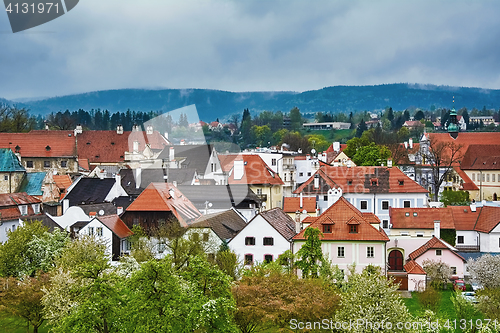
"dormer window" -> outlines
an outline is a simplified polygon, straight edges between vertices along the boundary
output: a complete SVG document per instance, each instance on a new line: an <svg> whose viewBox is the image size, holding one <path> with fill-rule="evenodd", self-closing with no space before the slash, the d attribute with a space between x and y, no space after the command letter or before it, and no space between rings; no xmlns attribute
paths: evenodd
<svg viewBox="0 0 500 333"><path fill-rule="evenodd" d="M38 204L32 204L32 209L33 207L34 214L39 214L40 212L40 205Z"/></svg>
<svg viewBox="0 0 500 333"><path fill-rule="evenodd" d="M26 215L28 214L27 205L20 205L19 207L21 215Z"/></svg>
<svg viewBox="0 0 500 333"><path fill-rule="evenodd" d="M51 149L52 148L48 145L45 147L46 151L50 151Z"/></svg>
<svg viewBox="0 0 500 333"><path fill-rule="evenodd" d="M328 224L324 224L326 225L323 225L323 233L330 233L332 232L331 227L332 226Z"/></svg>
<svg viewBox="0 0 500 333"><path fill-rule="evenodd" d="M372 178L371 181L371 185L374 186L378 186L378 179L376 178Z"/></svg>
<svg viewBox="0 0 500 333"><path fill-rule="evenodd" d="M400 186L403 186L404 184L404 180L399 180L398 182Z"/></svg>
<svg viewBox="0 0 500 333"><path fill-rule="evenodd" d="M354 224L350 225L350 233L358 233L358 225Z"/></svg>
<svg viewBox="0 0 500 333"><path fill-rule="evenodd" d="M16 153L19 153L21 148L19 145L16 145L15 150Z"/></svg>
<svg viewBox="0 0 500 333"><path fill-rule="evenodd" d="M347 183L347 185L352 185L352 180L348 180Z"/></svg>

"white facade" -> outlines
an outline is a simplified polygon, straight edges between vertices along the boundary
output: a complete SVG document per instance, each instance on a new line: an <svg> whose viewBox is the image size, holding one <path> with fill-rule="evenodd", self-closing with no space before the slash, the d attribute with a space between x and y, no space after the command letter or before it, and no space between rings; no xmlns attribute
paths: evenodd
<svg viewBox="0 0 500 333"><path fill-rule="evenodd" d="M318 159L312 158L307 154L306 159L295 159L294 164L295 162L295 167L296 177L295 179L297 184L301 184L307 181L320 167L320 163Z"/></svg>
<svg viewBox="0 0 500 333"><path fill-rule="evenodd" d="M18 219L16 220L0 222L0 243L5 243L8 239L8 233L14 231L21 225L22 225L22 221Z"/></svg>
<svg viewBox="0 0 500 333"><path fill-rule="evenodd" d="M489 233L485 233L481 232L479 233L479 237L480 251L483 252L496 252L496 253L500 252L500 224L499 224Z"/></svg>
<svg viewBox="0 0 500 333"><path fill-rule="evenodd" d="M258 215L250 221L228 244L231 250L232 250L238 255L239 259L245 261L247 255L252 255L253 263L262 262L265 260L265 256L272 256L272 261L276 260L279 256L287 250L291 250L291 243L286 239L270 224L260 215ZM264 238L272 238L273 245L264 245ZM254 245L245 245L252 243L251 238L253 241Z"/></svg>
<svg viewBox="0 0 500 333"><path fill-rule="evenodd" d="M87 235L95 237L98 239L103 241L106 245L106 253L111 259L112 251L112 242L113 234L111 230L102 223L96 218L92 218L88 224L83 227L78 231L78 235Z"/></svg>

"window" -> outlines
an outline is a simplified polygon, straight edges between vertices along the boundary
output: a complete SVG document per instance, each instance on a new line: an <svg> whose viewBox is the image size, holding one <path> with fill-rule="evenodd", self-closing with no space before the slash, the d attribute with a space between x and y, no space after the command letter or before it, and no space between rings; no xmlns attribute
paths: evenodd
<svg viewBox="0 0 500 333"><path fill-rule="evenodd" d="M410 208L411 206L411 202L409 201L404 201L403 204L404 204L404 208Z"/></svg>
<svg viewBox="0 0 500 333"><path fill-rule="evenodd" d="M374 258L374 247L367 247L367 258Z"/></svg>
<svg viewBox="0 0 500 333"><path fill-rule="evenodd" d="M216 170L216 164L215 163L211 163L211 172L215 172Z"/></svg>
<svg viewBox="0 0 500 333"><path fill-rule="evenodd" d="M265 263L269 263L273 261L273 256L269 254L265 254L267 255L264 255L264 261Z"/></svg>
<svg viewBox="0 0 500 333"><path fill-rule="evenodd" d="M490 174L487 174L486 177L486 181L489 182L490 182Z"/></svg>
<svg viewBox="0 0 500 333"><path fill-rule="evenodd" d="M302 177L303 176L303 172L299 172L299 176Z"/></svg>
<svg viewBox="0 0 500 333"><path fill-rule="evenodd" d="M262 195L262 190L263 189L259 188L257 190L257 195Z"/></svg>
<svg viewBox="0 0 500 333"><path fill-rule="evenodd" d="M255 245L255 237L246 237L245 240L245 245Z"/></svg>
<svg viewBox="0 0 500 333"><path fill-rule="evenodd" d="M495 182L495 174L492 174L492 182Z"/></svg>
<svg viewBox="0 0 500 333"><path fill-rule="evenodd" d="M383 220L382 223L384 229L387 229L389 226L388 220Z"/></svg>
<svg viewBox="0 0 500 333"><path fill-rule="evenodd" d="M96 227L96 232L97 236L103 236L103 228L101 227Z"/></svg>
<svg viewBox="0 0 500 333"><path fill-rule="evenodd" d="M482 181L485 182L485 174L482 174Z"/></svg>
<svg viewBox="0 0 500 333"><path fill-rule="evenodd" d="M350 225L350 233L357 233L358 231L357 225Z"/></svg>
<svg viewBox="0 0 500 333"><path fill-rule="evenodd" d="M308 171L307 176L311 176L311 172L309 172Z"/></svg>
<svg viewBox="0 0 500 333"><path fill-rule="evenodd" d="M191 240L197 242L195 241L199 241L199 234L196 232L195 232L191 234Z"/></svg>
<svg viewBox="0 0 500 333"><path fill-rule="evenodd" d="M246 254L245 257L245 265L252 265L253 263L253 255L251 254Z"/></svg>
<svg viewBox="0 0 500 333"><path fill-rule="evenodd" d="M457 268L455 267L451 267L452 273L454 275L458 274L457 273Z"/></svg>
<svg viewBox="0 0 500 333"><path fill-rule="evenodd" d="M44 168L49 168L51 165L50 161L44 161Z"/></svg>
<svg viewBox="0 0 500 333"><path fill-rule="evenodd" d="M274 157L271 161L272 166L276 166L276 160Z"/></svg>
<svg viewBox="0 0 500 333"><path fill-rule="evenodd" d="M475 173L473 173L472 176L472 181L475 181Z"/></svg>
<svg viewBox="0 0 500 333"><path fill-rule="evenodd" d="M409 211L408 213L407 211L405 214L406 217L409 217L410 215Z"/></svg>
<svg viewBox="0 0 500 333"><path fill-rule="evenodd" d="M378 184L379 183L375 180L372 180L371 183L372 186L377 186Z"/></svg>
<svg viewBox="0 0 500 333"><path fill-rule="evenodd" d="M328 201L328 195L324 195L323 199L324 201Z"/></svg>
<svg viewBox="0 0 500 333"><path fill-rule="evenodd" d="M94 235L94 228L93 227L89 227L88 230L88 234L90 235Z"/></svg>
<svg viewBox="0 0 500 333"><path fill-rule="evenodd" d="M339 246L338 248L337 255L339 258L343 258L345 255L345 249L342 245L342 247Z"/></svg>
<svg viewBox="0 0 500 333"><path fill-rule="evenodd" d="M389 208L389 201L382 201L382 209L384 210L388 210Z"/></svg>
<svg viewBox="0 0 500 333"><path fill-rule="evenodd" d="M28 213L27 209L27 205L20 205L19 207L21 215L27 215Z"/></svg>
<svg viewBox="0 0 500 333"><path fill-rule="evenodd" d="M209 240L209 233L203 233L203 241L205 241L205 242Z"/></svg>
<svg viewBox="0 0 500 333"><path fill-rule="evenodd" d="M457 243L459 244L463 244L464 242L464 236L458 236L457 239Z"/></svg>
<svg viewBox="0 0 500 333"><path fill-rule="evenodd" d="M323 225L323 233L329 233L333 232L331 230L331 225L327 224Z"/></svg>
<svg viewBox="0 0 500 333"><path fill-rule="evenodd" d="M441 256L442 254L442 250L438 249L436 251L436 256Z"/></svg>
<svg viewBox="0 0 500 333"><path fill-rule="evenodd" d="M263 245L267 246L271 246L274 245L274 239L271 237L264 237L263 240Z"/></svg>
<svg viewBox="0 0 500 333"><path fill-rule="evenodd" d="M159 243L158 246L158 251L159 253L163 253L165 251L166 247L165 243Z"/></svg>
<svg viewBox="0 0 500 333"><path fill-rule="evenodd" d="M31 161L26 161L26 167L29 168L33 168L33 161L29 160Z"/></svg>
<svg viewBox="0 0 500 333"><path fill-rule="evenodd" d="M399 180L398 182L400 186L403 186L404 184L404 180Z"/></svg>
<svg viewBox="0 0 500 333"><path fill-rule="evenodd" d="M363 201L365 200L361 201L361 209L362 209L366 210L367 208L367 201Z"/></svg>
<svg viewBox="0 0 500 333"><path fill-rule="evenodd" d="M419 237L424 237L424 233L419 232L421 233L416 233L416 236Z"/></svg>
<svg viewBox="0 0 500 333"><path fill-rule="evenodd" d="M137 218L133 218L133 225L139 225L139 219Z"/></svg>
<svg viewBox="0 0 500 333"><path fill-rule="evenodd" d="M418 213L417 212L413 212L413 216L416 217L418 216Z"/></svg>
<svg viewBox="0 0 500 333"><path fill-rule="evenodd" d="M348 180L347 183L347 185L352 185L352 180Z"/></svg>
<svg viewBox="0 0 500 333"><path fill-rule="evenodd" d="M38 204L32 204L32 208L34 212L34 214L39 214L40 212L40 205Z"/></svg>
<svg viewBox="0 0 500 333"><path fill-rule="evenodd" d="M67 166L67 161L61 161L61 166L62 168L66 168Z"/></svg>
<svg viewBox="0 0 500 333"><path fill-rule="evenodd" d="M9 180L9 176L8 175L4 175L4 180L7 181Z"/></svg>

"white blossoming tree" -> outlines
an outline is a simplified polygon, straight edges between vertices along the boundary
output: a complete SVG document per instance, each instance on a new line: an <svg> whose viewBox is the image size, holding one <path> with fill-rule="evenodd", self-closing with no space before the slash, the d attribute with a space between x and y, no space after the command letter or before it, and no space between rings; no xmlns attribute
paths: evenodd
<svg viewBox="0 0 500 333"><path fill-rule="evenodd" d="M486 254L475 260L471 259L467 262L468 269L470 273L473 280L481 284L483 287L491 289L500 287L500 256L493 256L489 254Z"/></svg>

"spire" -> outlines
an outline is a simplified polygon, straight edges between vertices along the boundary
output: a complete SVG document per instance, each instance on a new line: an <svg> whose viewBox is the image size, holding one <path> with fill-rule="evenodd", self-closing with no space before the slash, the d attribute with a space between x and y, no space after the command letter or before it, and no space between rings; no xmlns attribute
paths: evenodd
<svg viewBox="0 0 500 333"><path fill-rule="evenodd" d="M458 135L457 115L456 111L454 107L454 95L453 98L453 103L452 108L450 111L448 125L447 130L450 135L451 135L455 140Z"/></svg>

